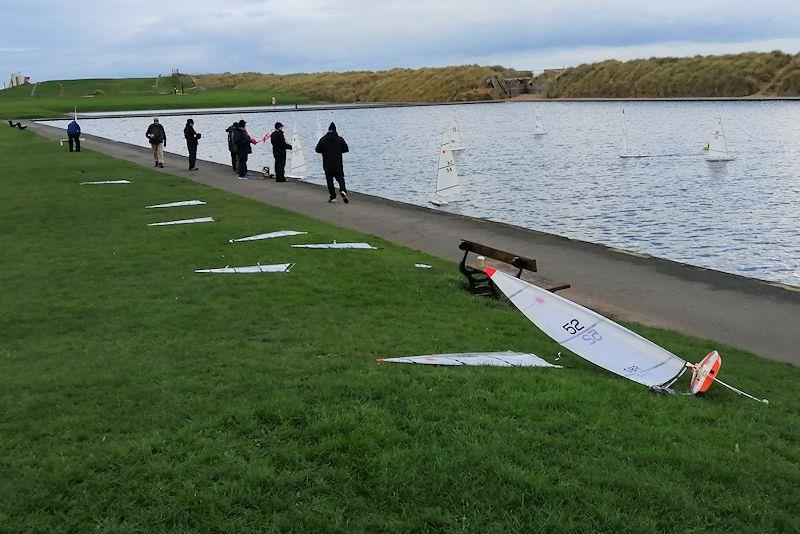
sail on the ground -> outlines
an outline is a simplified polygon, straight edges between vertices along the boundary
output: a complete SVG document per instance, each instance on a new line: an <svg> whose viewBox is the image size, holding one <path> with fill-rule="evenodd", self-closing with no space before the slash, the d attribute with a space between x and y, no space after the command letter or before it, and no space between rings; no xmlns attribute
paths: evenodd
<svg viewBox="0 0 800 534"><path fill-rule="evenodd" d="M444 205L458 197L460 193L460 187L457 166L452 152L448 146L443 142L440 151L437 172L437 182L434 197L431 201L434 205Z"/></svg>
<svg viewBox="0 0 800 534"><path fill-rule="evenodd" d="M201 223L214 222L213 217L200 217L202 218L197 218L177 220L171 221L151 223L146 226L160 226L175 225L190 224Z"/></svg>
<svg viewBox="0 0 800 534"><path fill-rule="evenodd" d="M582 306L534 285L492 268L486 268L486 273L509 300L532 322L547 335L563 346L579 356L614 373L646 386L662 386L670 384L686 367L685 361L648 340L612 321Z"/></svg>
<svg viewBox="0 0 800 534"><path fill-rule="evenodd" d="M292 145L291 158L291 162L289 171L286 175L287 177L301 179L309 177L308 169L301 138L298 133L293 133L291 144Z"/></svg>
<svg viewBox="0 0 800 534"><path fill-rule="evenodd" d="M235 239L229 240L229 243L244 242L268 239L308 234L304 232L289 230L282 230L280 231L271 232Z"/></svg>
<svg viewBox="0 0 800 534"><path fill-rule="evenodd" d="M231 267L204 269L199 269L194 272L198 273L221 274L242 274L265 273L288 272L294 265L294 263L281 263L283 264L260 265L260 264L249 266Z"/></svg>
<svg viewBox="0 0 800 534"><path fill-rule="evenodd" d="M721 117L717 117L717 125L711 140L709 143L708 153L706 160L710 162L719 162L732 161L735 159L730 155Z"/></svg>
<svg viewBox="0 0 800 534"><path fill-rule="evenodd" d="M561 368L561 366L554 365L533 354L508 351L502 352L470 353L444 354L378 359L379 362L450 366L488 366L511 367L542 367Z"/></svg>
<svg viewBox="0 0 800 534"><path fill-rule="evenodd" d="M197 200L188 200L186 201L179 201L161 204L146 206L146 209L179 207L184 206L204 205L207 204L203 201Z"/></svg>
<svg viewBox="0 0 800 534"><path fill-rule="evenodd" d="M333 243L303 244L293 244L292 247L297 248L322 249L370 249L374 250L378 248L364 242L342 243L333 242Z"/></svg>
<svg viewBox="0 0 800 534"><path fill-rule="evenodd" d="M98 185L119 184L128 184L132 183L128 180L104 180L102 181L89 181L81 182L81 185Z"/></svg>

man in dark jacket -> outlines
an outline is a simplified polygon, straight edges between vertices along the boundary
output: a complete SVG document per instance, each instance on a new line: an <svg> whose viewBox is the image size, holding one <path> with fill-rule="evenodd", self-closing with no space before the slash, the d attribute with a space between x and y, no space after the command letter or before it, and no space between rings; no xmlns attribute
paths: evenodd
<svg viewBox="0 0 800 534"><path fill-rule="evenodd" d="M164 150L166 146L166 135L163 126L159 124L159 118L154 118L152 124L147 128L146 136L151 144L155 165L153 166L163 168Z"/></svg>
<svg viewBox="0 0 800 534"><path fill-rule="evenodd" d="M242 180L247 180L247 162L248 156L252 151L251 145L252 141L250 136L246 129L246 121L240 120L238 123L238 128L235 130L233 139L237 156L237 168L238 178Z"/></svg>
<svg viewBox="0 0 800 534"><path fill-rule="evenodd" d="M276 182L286 182L285 174L286 156L286 150L291 150L292 146L286 142L283 130L283 124L279 122L275 122L275 130L270 137L273 149L273 154L275 161L275 168Z"/></svg>
<svg viewBox="0 0 800 534"><path fill-rule="evenodd" d="M69 148L69 152L75 151L80 152L80 138L81 130L79 125L76 120L72 120L67 127L67 131Z"/></svg>
<svg viewBox="0 0 800 534"><path fill-rule="evenodd" d="M338 135L335 124L332 122L329 127L327 134L320 139L316 147L316 152L323 155L323 166L326 178L329 194L329 202L336 202L336 193L333 182L334 178L338 182L342 199L346 203L350 202L347 195L343 169L343 165L342 154L350 151L344 139Z"/></svg>
<svg viewBox="0 0 800 534"><path fill-rule="evenodd" d="M236 150L234 142L234 136L235 132L238 127L238 123L235 122L225 130L227 134L227 141L229 150L231 157L232 169L236 174L238 170L238 166Z"/></svg>
<svg viewBox="0 0 800 534"><path fill-rule="evenodd" d="M184 131L184 135L186 140L189 157L189 171L198 171L195 165L197 155L198 141L201 137L201 134L196 133L193 126L194 122L193 119L188 119Z"/></svg>

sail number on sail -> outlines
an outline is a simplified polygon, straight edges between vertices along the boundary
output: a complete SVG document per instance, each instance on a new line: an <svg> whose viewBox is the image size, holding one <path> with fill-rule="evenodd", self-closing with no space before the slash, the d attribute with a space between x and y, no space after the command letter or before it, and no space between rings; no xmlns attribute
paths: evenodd
<svg viewBox="0 0 800 534"><path fill-rule="evenodd" d="M581 335L581 339L582 339L592 345L603 339L601 334L592 326ZM585 326L581 325L579 320L575 319L572 319L561 327L570 334L575 335L584 330Z"/></svg>

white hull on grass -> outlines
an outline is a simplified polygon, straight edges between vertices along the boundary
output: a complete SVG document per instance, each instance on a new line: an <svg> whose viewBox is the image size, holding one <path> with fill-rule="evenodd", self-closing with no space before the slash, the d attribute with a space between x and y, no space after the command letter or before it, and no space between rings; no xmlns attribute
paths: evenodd
<svg viewBox="0 0 800 534"><path fill-rule="evenodd" d="M561 366L554 365L533 354L506 351L504 352L470 353L446 354L377 359L378 362L446 366L484 366L507 367L542 367L561 368Z"/></svg>
<svg viewBox="0 0 800 534"><path fill-rule="evenodd" d="M364 242L340 243L334 242L332 243L304 244L294 244L290 247L296 248L319 249L365 249L376 250L378 248Z"/></svg>
<svg viewBox="0 0 800 534"><path fill-rule="evenodd" d="M124 184L130 184L131 182L127 180L104 180L102 181L91 181L81 182L81 185L103 185Z"/></svg>
<svg viewBox="0 0 800 534"><path fill-rule="evenodd" d="M293 236L302 235L307 234L307 232L303 232L287 230L282 230L273 232L255 235L236 239L229 240L229 243L245 242L269 239Z"/></svg>
<svg viewBox="0 0 800 534"><path fill-rule="evenodd" d="M721 117L717 117L717 127L710 142L708 144L708 155L705 160L712 163L717 163L735 161L734 157L730 155L728 147L722 119Z"/></svg>
<svg viewBox="0 0 800 534"><path fill-rule="evenodd" d="M277 264L263 265L259 264L251 266L230 267L205 269L199 269L194 272L196 273L215 274L244 274L267 273L289 272L294 265L294 263L285 263L281 264Z"/></svg>
<svg viewBox="0 0 800 534"><path fill-rule="evenodd" d="M207 223L214 222L213 217L200 217L202 218L197 218L177 220L171 221L151 223L146 226L158 226L181 225L186 224Z"/></svg>
<svg viewBox="0 0 800 534"><path fill-rule="evenodd" d="M187 201L179 201L161 204L146 206L146 209L171 208L174 207L190 206L201 205L206 205L205 201L195 200L189 200Z"/></svg>

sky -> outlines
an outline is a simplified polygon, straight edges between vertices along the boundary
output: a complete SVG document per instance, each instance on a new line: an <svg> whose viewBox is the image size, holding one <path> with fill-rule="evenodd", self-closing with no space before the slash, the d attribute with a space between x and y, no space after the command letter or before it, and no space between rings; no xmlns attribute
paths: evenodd
<svg viewBox="0 0 800 534"><path fill-rule="evenodd" d="M0 79L7 79L13 71L30 75L33 81L95 77L156 76L178 68L184 73L344 71L469 64L500 65L527 70L570 66L612 58L623 60L655 56L686 56L780 49L790 53L800 53L800 0L725 0L607 0L160 0L0 0L4 24L0 39Z"/></svg>

